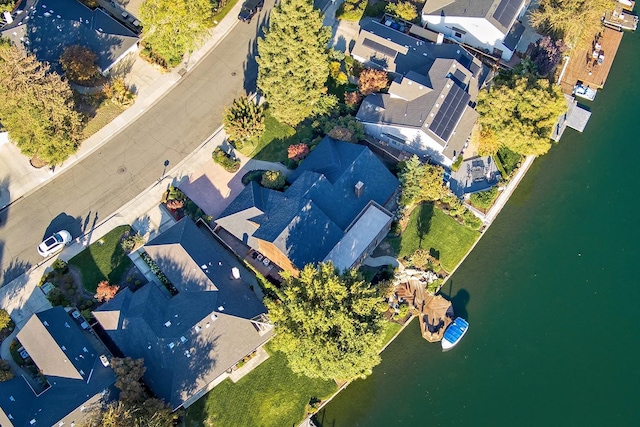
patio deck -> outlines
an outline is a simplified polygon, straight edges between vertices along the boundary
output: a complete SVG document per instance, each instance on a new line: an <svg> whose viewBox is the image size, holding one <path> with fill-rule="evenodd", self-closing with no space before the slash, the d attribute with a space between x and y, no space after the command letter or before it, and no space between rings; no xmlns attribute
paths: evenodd
<svg viewBox="0 0 640 427"><path fill-rule="evenodd" d="M561 86L562 90L565 94L572 95L575 84L581 80L584 84L596 89L602 89L605 83L622 39L623 33L609 28L604 28L597 40L594 40L590 48L577 51L572 54L566 69L561 79ZM602 55L605 57L601 64L598 59ZM600 49L596 49L599 45Z"/></svg>

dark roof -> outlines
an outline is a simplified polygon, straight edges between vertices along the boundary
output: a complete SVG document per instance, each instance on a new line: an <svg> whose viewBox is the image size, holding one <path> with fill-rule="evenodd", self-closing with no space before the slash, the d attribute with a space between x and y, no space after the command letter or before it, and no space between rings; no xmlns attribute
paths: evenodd
<svg viewBox="0 0 640 427"><path fill-rule="evenodd" d="M216 378L268 339L271 332L259 333L251 319L266 313L266 309L249 287L249 283L256 287L255 277L248 271L212 236L199 228L188 218L184 218L145 246L145 249L179 290L178 295L167 297L155 283L150 283L135 292L126 289L118 293L116 297L94 312L94 316L123 353L134 358L144 357L146 369L145 380L157 396L166 400L174 409L182 405ZM233 280L230 270L235 267L240 271L241 280ZM180 278L184 278L185 283L179 283ZM194 267L200 272L195 275Z"/></svg>
<svg viewBox="0 0 640 427"><path fill-rule="evenodd" d="M379 67L398 74L405 75L410 71L415 71L421 74L425 75L436 59L456 59L464 68L473 69L473 73L477 78L479 71L484 67L468 51L458 45L450 44L437 44L421 40L386 26L376 21L370 21L361 27L358 39L352 50L352 55L361 58L370 65Z"/></svg>
<svg viewBox="0 0 640 427"><path fill-rule="evenodd" d="M91 343L76 321L70 317L62 307L56 307L33 315L19 332L17 338L47 379L51 387L37 397L24 379L20 375L7 382L0 382L0 424L10 426L31 426L31 420L36 420L37 425L51 426L64 419L75 422L79 426L86 411L77 410L81 406L89 407L88 401L97 401L115 381L115 376L112 370L103 366L99 360L100 352Z"/></svg>
<svg viewBox="0 0 640 427"><path fill-rule="evenodd" d="M430 125L428 128L445 141L448 141L450 137L468 105L471 96L458 85L452 85L452 86Z"/></svg>
<svg viewBox="0 0 640 427"><path fill-rule="evenodd" d="M215 221L221 226L251 247L258 248L258 239L274 243L298 269L309 263L322 261L344 235L345 231L358 215L372 200L382 205L386 204L399 185L397 180L367 147L339 141L326 136L291 175L292 185L283 193L263 188L256 183L250 183ZM364 183L363 192L360 197L356 197L354 189L359 180ZM250 204L258 200L263 203L260 207Z"/></svg>
<svg viewBox="0 0 640 427"><path fill-rule="evenodd" d="M60 71L58 61L65 47L78 44L89 48L98 55L97 65L103 72L109 69L124 53L138 42L138 36L128 29L101 9L91 10L77 0L24 0L14 17L14 21L1 29L1 34L10 39L17 45L23 45L29 50L41 61L49 62L55 70Z"/></svg>
<svg viewBox="0 0 640 427"><path fill-rule="evenodd" d="M524 3L524 0L427 0L422 11L423 15L436 15L466 17L485 18L505 34L509 31Z"/></svg>

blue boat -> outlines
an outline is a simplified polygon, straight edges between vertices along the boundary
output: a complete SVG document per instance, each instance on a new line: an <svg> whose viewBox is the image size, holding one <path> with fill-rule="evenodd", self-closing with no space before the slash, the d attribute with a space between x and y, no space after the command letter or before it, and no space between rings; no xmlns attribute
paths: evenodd
<svg viewBox="0 0 640 427"><path fill-rule="evenodd" d="M467 321L461 317L457 317L449 326L446 330L444 334L443 338L441 342L443 351L446 351L454 347L462 338L466 333L468 329L469 325Z"/></svg>

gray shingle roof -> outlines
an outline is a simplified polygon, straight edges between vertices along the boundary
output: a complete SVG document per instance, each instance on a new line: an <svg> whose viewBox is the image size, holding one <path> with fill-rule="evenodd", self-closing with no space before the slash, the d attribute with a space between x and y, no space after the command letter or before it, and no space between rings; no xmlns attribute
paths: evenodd
<svg viewBox="0 0 640 427"><path fill-rule="evenodd" d="M423 15L436 15L466 17L485 18L506 35L515 20L525 0L427 0L422 11Z"/></svg>
<svg viewBox="0 0 640 427"><path fill-rule="evenodd" d="M98 55L97 65L103 72L112 66L124 53L138 42L138 36L100 9L91 10L76 0L28 0L20 13L14 17L14 22L4 26L1 30L2 36L9 38L17 45L24 45L41 61L49 62L55 70L60 71L58 63L59 57L67 46L78 44L88 47Z"/></svg>
<svg viewBox="0 0 640 427"><path fill-rule="evenodd" d="M30 425L31 420L36 420L36 425L52 426L64 418L74 420L78 426L85 412L75 410L82 405L89 406L88 401L97 399L102 392L110 388L115 381L115 376L112 370L103 366L99 360L100 354L84 335L77 322L68 315L62 307L56 307L33 315L18 334L19 341L45 376L51 387L37 397L21 376L5 382L0 382L0 421L3 425L21 427Z"/></svg>
<svg viewBox="0 0 640 427"><path fill-rule="evenodd" d="M174 408L178 407L245 356L267 340L271 333L260 334L250 319L267 312L265 307L247 285L257 286L255 279L236 259L211 236L202 231L189 218L185 218L146 245L145 249L166 274L180 292L168 299L153 282L132 293L128 288L119 292L116 297L94 312L95 317L124 354L136 358L143 357L147 368L144 378L155 394L164 399ZM230 276L233 266L239 269L242 278L236 281ZM201 273L195 274L192 268L197 268ZM186 283L180 283L181 277Z"/></svg>
<svg viewBox="0 0 640 427"><path fill-rule="evenodd" d="M344 231L371 200L384 206L399 186L398 181L375 156L368 148L355 144L337 141L326 136L291 175L292 185L283 193L262 188L256 183L250 183L216 220L217 224L257 250L257 238L274 243L299 269L309 263L322 261L344 235ZM364 182L363 194L357 198L353 189L358 181ZM265 202L260 209L250 204L253 199Z"/></svg>

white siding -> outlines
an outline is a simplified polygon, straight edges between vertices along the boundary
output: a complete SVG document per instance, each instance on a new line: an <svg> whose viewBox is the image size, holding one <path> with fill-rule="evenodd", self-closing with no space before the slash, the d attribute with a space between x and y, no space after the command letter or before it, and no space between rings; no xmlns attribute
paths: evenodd
<svg viewBox="0 0 640 427"><path fill-rule="evenodd" d="M435 161L446 166L450 166L453 162L442 154L445 148L420 129L373 123L362 123L365 129L365 133L389 144L395 147L412 153L429 156Z"/></svg>
<svg viewBox="0 0 640 427"><path fill-rule="evenodd" d="M423 15L422 20L423 24L428 23L428 28L443 33L447 38L465 43L471 46L482 49L487 49L492 52L495 47L503 51L502 57L506 62L511 59L513 52L503 45L503 41L506 35L484 18L478 18L434 15ZM466 32L462 38L455 37L452 27L460 28Z"/></svg>

